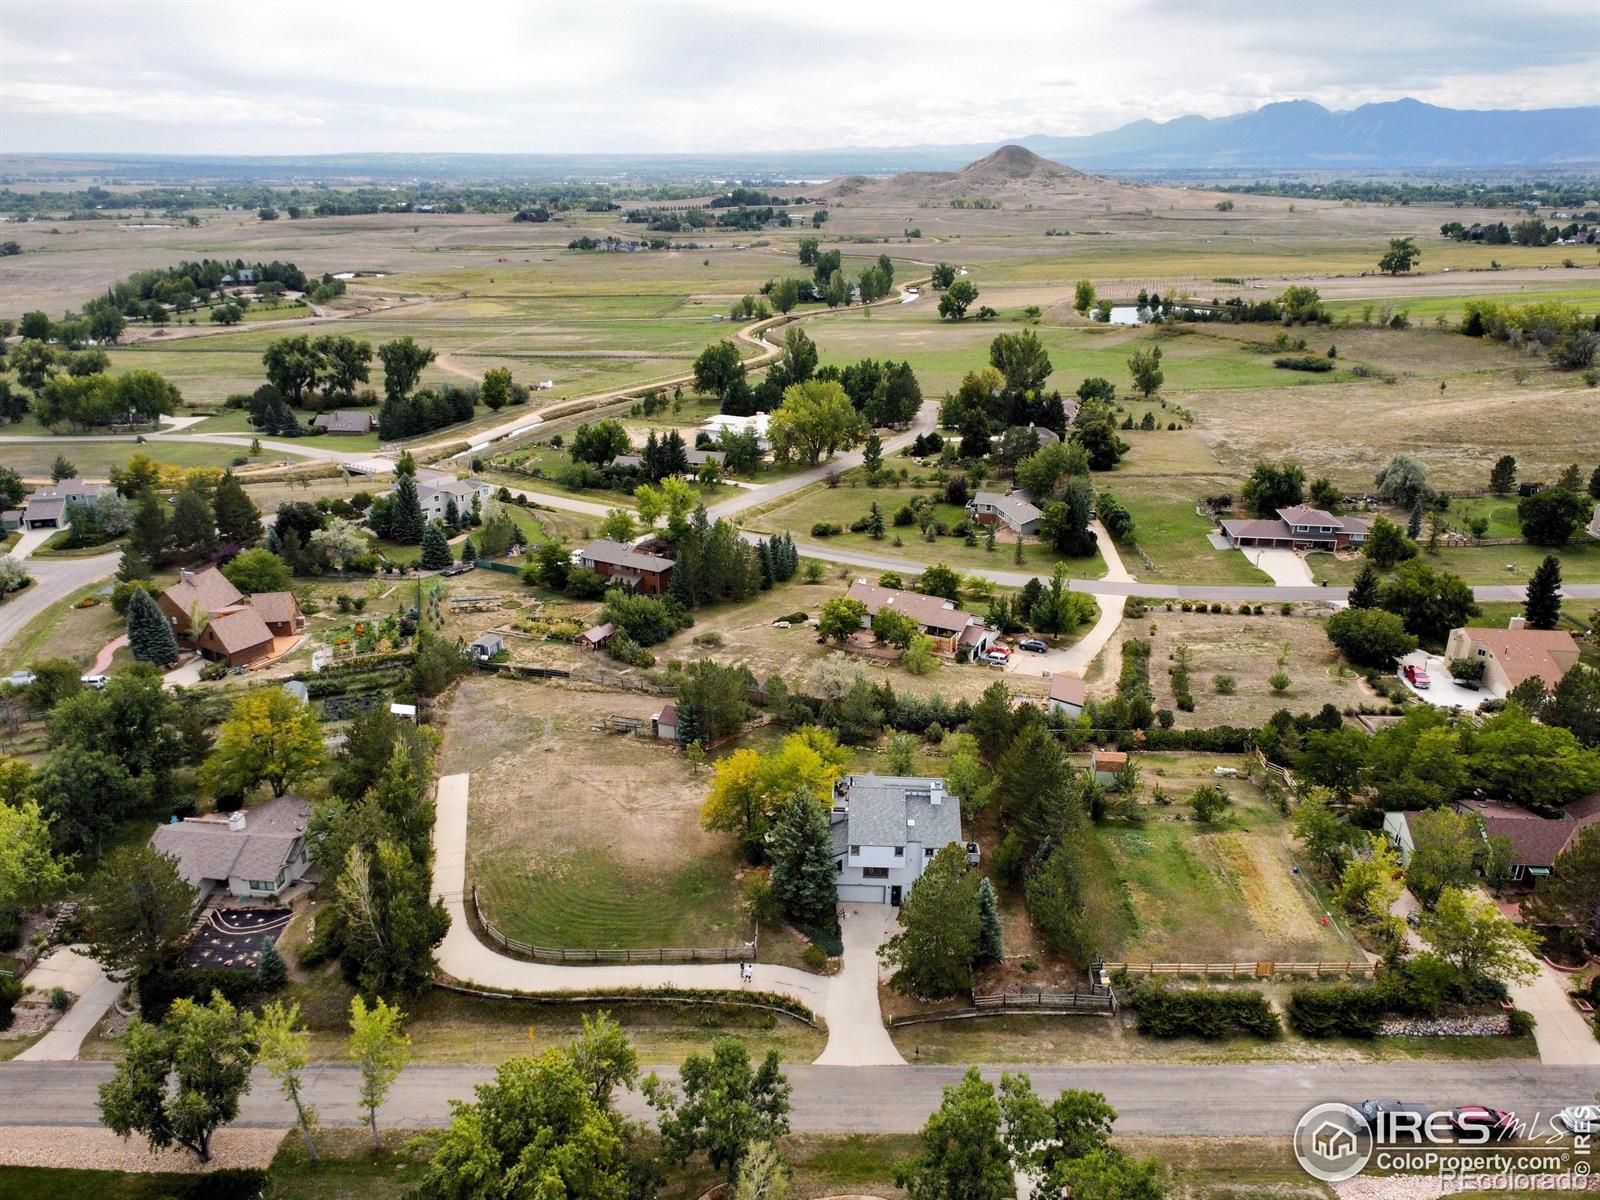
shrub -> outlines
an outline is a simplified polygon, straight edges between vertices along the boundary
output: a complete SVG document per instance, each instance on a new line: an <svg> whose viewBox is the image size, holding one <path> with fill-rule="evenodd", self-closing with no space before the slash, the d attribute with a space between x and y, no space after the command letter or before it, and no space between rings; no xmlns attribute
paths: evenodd
<svg viewBox="0 0 1600 1200"><path fill-rule="evenodd" d="M1312 354L1279 356L1273 360L1274 367L1287 370L1318 373L1328 372L1334 370L1335 362L1328 358Z"/></svg>
<svg viewBox="0 0 1600 1200"><path fill-rule="evenodd" d="M18 906L0 906L0 952L15 950L21 941L21 911Z"/></svg>
<svg viewBox="0 0 1600 1200"><path fill-rule="evenodd" d="M1514 1009L1509 1013L1508 1024L1508 1036L1517 1037L1525 1037L1533 1034L1536 1022L1534 1016L1525 1010L1519 1009Z"/></svg>
<svg viewBox="0 0 1600 1200"><path fill-rule="evenodd" d="M243 970L180 967L147 975L139 984L140 1007L146 1020L155 1021L162 1019L175 1000L185 998L203 1002L209 999L213 991L220 993L238 1008L252 1007L260 995L260 984L255 972Z"/></svg>
<svg viewBox="0 0 1600 1200"><path fill-rule="evenodd" d="M0 977L0 1031L9 1029L14 1020L13 1007L22 994L24 988L18 980L8 977Z"/></svg>
<svg viewBox="0 0 1600 1200"><path fill-rule="evenodd" d="M1242 989L1206 988L1170 988L1154 982L1134 985L1128 1001L1138 1012L1138 1032L1151 1036L1171 1038L1186 1036L1215 1041L1241 1034L1272 1041L1282 1034L1280 1021L1262 992Z"/></svg>
<svg viewBox="0 0 1600 1200"><path fill-rule="evenodd" d="M802 955L803 964L810 970L820 972L826 968L828 960L828 954L823 948L814 942L806 947Z"/></svg>
<svg viewBox="0 0 1600 1200"><path fill-rule="evenodd" d="M794 624L805 624L809 619L808 613L802 611L798 611L790 614L778 619Z"/></svg>
<svg viewBox="0 0 1600 1200"><path fill-rule="evenodd" d="M1220 695L1234 695L1237 689L1237 682L1234 676L1224 674L1213 675L1212 682L1215 692Z"/></svg>
<svg viewBox="0 0 1600 1200"><path fill-rule="evenodd" d="M65 988L58 985L52 988L49 999L51 1008L58 1013L64 1012L72 1005L72 998Z"/></svg>
<svg viewBox="0 0 1600 1200"><path fill-rule="evenodd" d="M1394 990L1384 985L1319 984L1300 986L1292 989L1286 1008L1288 1019L1295 1029L1311 1039L1341 1036L1360 1038L1376 1038L1383 1018L1394 1009L1396 998Z"/></svg>
<svg viewBox="0 0 1600 1200"><path fill-rule="evenodd" d="M843 531L840 524L828 522L816 522L810 529L811 536L822 538L838 535Z"/></svg>

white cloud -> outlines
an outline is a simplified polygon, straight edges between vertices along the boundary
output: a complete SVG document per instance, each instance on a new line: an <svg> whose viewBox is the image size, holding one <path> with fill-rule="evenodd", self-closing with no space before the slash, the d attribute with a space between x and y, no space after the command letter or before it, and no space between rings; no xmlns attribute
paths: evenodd
<svg viewBox="0 0 1600 1200"><path fill-rule="evenodd" d="M303 154L346 151L605 152L808 149L828 146L988 141L1030 133L1087 134L1142 117L1217 116L1281 99L1310 98L1337 108L1405 95L1456 107L1533 107L1593 103L1600 99L1600 26L1574 18L1570 5L1528 0L1514 13L1469 1L1409 5L1377 0L1310 7L1253 1L1108 0L1094 4L851 3L829 0L783 5L588 2L282 0L268 5L177 0L133 5L77 0L6 0L0 17L0 150Z"/></svg>

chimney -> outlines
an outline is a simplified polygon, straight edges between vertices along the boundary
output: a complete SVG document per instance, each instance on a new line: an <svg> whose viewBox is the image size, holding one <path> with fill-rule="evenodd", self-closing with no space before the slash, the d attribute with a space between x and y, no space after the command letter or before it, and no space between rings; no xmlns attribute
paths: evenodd
<svg viewBox="0 0 1600 1200"><path fill-rule="evenodd" d="M1521 615L1516 615L1509 618L1508 627L1509 630L1521 630L1525 628L1526 622L1525 616Z"/></svg>
<svg viewBox="0 0 1600 1200"><path fill-rule="evenodd" d="M243 832L246 827L246 813L242 810L237 810L228 814L228 827L231 832Z"/></svg>
<svg viewBox="0 0 1600 1200"><path fill-rule="evenodd" d="M180 571L180 582L188 582L194 577L195 572L187 568L182 568Z"/></svg>
<svg viewBox="0 0 1600 1200"><path fill-rule="evenodd" d="M935 806L941 806L944 792L943 789L944 785L942 780L934 780L930 786L930 803Z"/></svg>

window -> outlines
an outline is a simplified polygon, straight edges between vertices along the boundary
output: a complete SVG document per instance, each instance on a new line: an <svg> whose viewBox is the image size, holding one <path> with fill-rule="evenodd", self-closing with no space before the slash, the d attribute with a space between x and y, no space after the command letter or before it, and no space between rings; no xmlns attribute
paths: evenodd
<svg viewBox="0 0 1600 1200"><path fill-rule="evenodd" d="M870 879L887 879L889 874L889 869L885 867L865 867L863 870L863 878Z"/></svg>
<svg viewBox="0 0 1600 1200"><path fill-rule="evenodd" d="M935 857L936 851L933 847L924 847L924 855L925 859L931 859Z"/></svg>
<svg viewBox="0 0 1600 1200"><path fill-rule="evenodd" d="M849 848L849 852L851 856L859 856L861 849L860 844L852 844Z"/></svg>
<svg viewBox="0 0 1600 1200"><path fill-rule="evenodd" d="M275 885L272 881L254 880L249 880L248 883L251 890L257 891L268 892L273 890Z"/></svg>
<svg viewBox="0 0 1600 1200"><path fill-rule="evenodd" d="M905 849L903 846L895 846L893 852L895 858L903 858Z"/></svg>

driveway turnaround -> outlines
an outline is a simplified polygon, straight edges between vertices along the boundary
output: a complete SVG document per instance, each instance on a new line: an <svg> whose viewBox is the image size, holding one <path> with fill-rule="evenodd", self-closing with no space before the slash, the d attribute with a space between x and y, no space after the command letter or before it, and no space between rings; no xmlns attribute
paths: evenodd
<svg viewBox="0 0 1600 1200"><path fill-rule="evenodd" d="M841 925L844 950L841 972L829 980L829 1041L816 1061L818 1065L898 1065L904 1062L882 1021L878 993L880 969L877 951L896 926L896 909L885 904L852 904L841 907L844 915Z"/></svg>
<svg viewBox="0 0 1600 1200"><path fill-rule="evenodd" d="M465 864L468 820L469 776L459 774L442 777L438 787L434 833L436 897L444 902L452 922L437 955L440 971L468 986L533 993L586 992L657 987L778 993L799 1001L827 1021L829 1039L821 1060L841 1065L901 1062L882 1025L876 994L876 947L882 935L882 918L862 920L862 931L853 938L847 927L844 971L834 979L782 966L756 963L751 985L741 982L738 963L577 965L532 962L507 956L480 940L467 922Z"/></svg>

